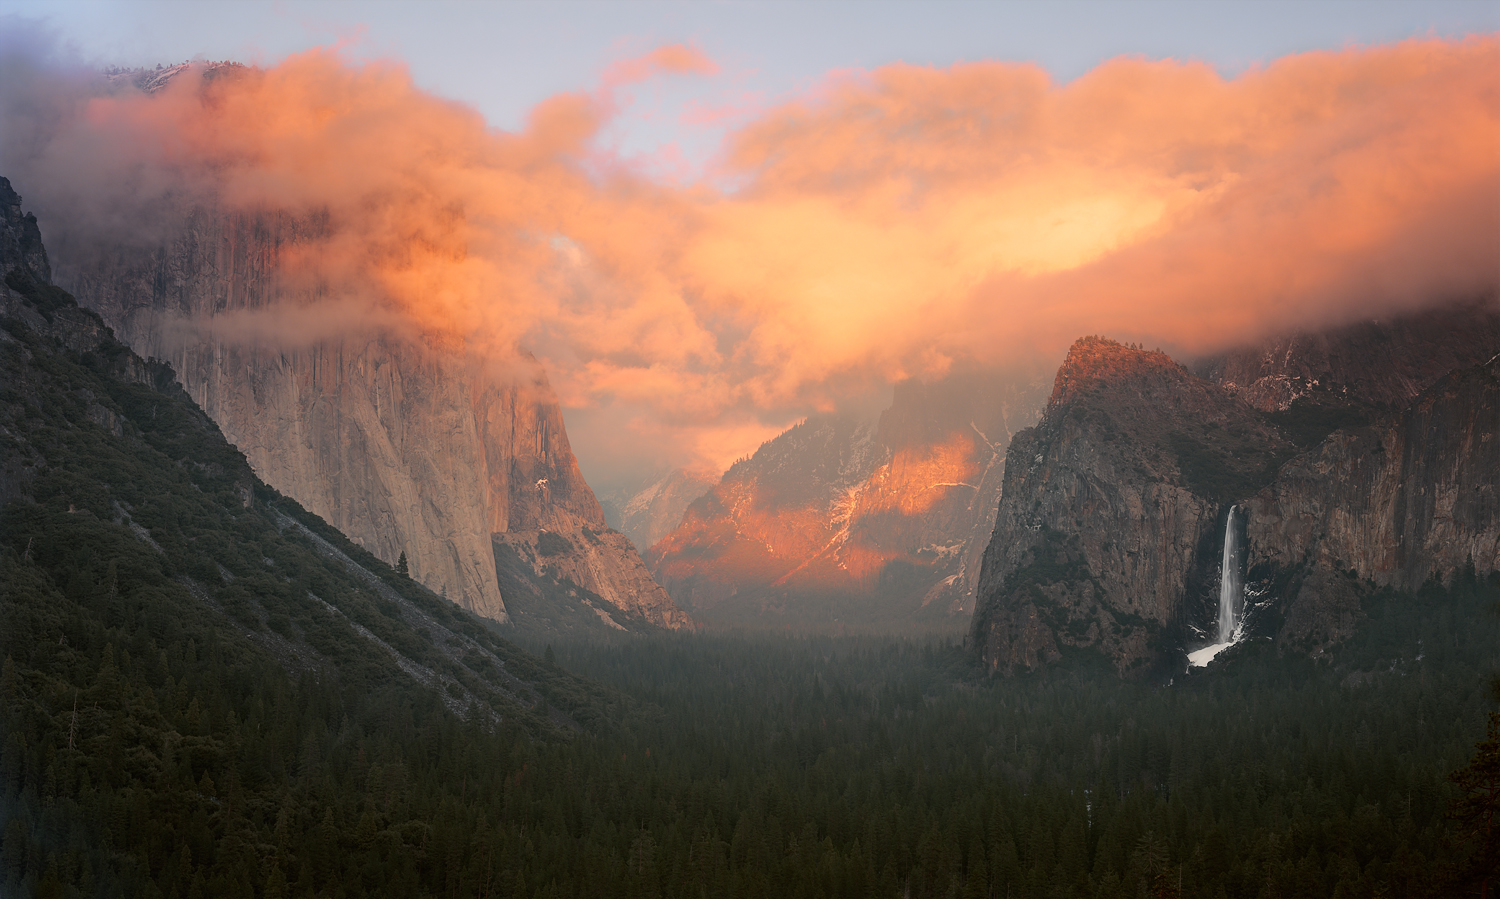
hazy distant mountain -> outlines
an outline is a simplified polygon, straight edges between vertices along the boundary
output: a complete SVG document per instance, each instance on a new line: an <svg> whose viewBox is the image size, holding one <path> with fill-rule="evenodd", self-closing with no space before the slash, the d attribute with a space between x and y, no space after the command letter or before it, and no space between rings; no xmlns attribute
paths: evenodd
<svg viewBox="0 0 1500 899"><path fill-rule="evenodd" d="M1014 373L964 371L927 385L912 380L897 386L891 407L873 424L842 416L815 416L763 445L753 456L734 465L711 491L690 505L679 526L653 547L647 557L654 573L678 604L706 620L762 627L804 627L866 630L903 629L918 621L928 628L960 627L968 618L980 553L989 536L1000 488L1000 463L1012 433L1035 420L1043 396L1037 379Z"/></svg>
<svg viewBox="0 0 1500 899"><path fill-rule="evenodd" d="M689 505L713 488L715 482L675 467L659 477L650 478L645 484L636 482L601 492L599 496L607 522L630 538L636 547L643 553L678 525Z"/></svg>

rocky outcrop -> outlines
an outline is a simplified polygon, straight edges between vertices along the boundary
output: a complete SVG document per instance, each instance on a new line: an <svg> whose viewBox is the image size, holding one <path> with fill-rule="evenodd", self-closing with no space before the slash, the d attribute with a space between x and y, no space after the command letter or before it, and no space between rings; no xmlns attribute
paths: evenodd
<svg viewBox="0 0 1500 899"><path fill-rule="evenodd" d="M336 306L322 305L315 288L285 281L278 261L288 252L306 252L325 236L320 222L276 213L242 214L200 205L185 213L152 250L77 245L58 265L58 279L85 304L96 309L137 352L170 361L191 396L242 450L261 477L389 563L405 552L414 578L474 611L504 622L507 613L497 584L491 534L548 530L570 536L605 528L603 515L570 450L558 403L538 365L520 357L502 379L454 347L386 325L377 329L357 318L320 322L341 315ZM619 578L621 601L658 606L666 596L628 571ZM319 322L329 337L296 334L296 321ZM244 313L261 313L257 330L247 329ZM645 598L625 599L625 584L634 584Z"/></svg>
<svg viewBox="0 0 1500 899"><path fill-rule="evenodd" d="M959 372L933 383L907 382L897 386L892 404L874 427L850 417L818 416L790 429L732 467L719 484L689 507L679 526L646 555L657 578L679 604L702 618L756 626L804 625L846 627L906 626L919 619L939 628L969 613L980 560L1000 490L1001 460L1014 430L1035 419L1041 398L1035 380L1022 373Z"/></svg>
<svg viewBox="0 0 1500 899"><path fill-rule="evenodd" d="M1075 342L1060 370L1040 424L1015 436L1006 457L1004 479L994 531L983 558L971 636L988 668L1005 672L1040 667L1077 648L1100 651L1123 672L1143 671L1165 660L1191 618L1184 600L1202 578L1206 546L1217 547L1227 504L1272 479L1278 463L1292 453L1292 445L1247 404L1166 356L1095 337Z"/></svg>
<svg viewBox="0 0 1500 899"><path fill-rule="evenodd" d="M8 275L13 272L40 283L51 283L52 278L50 265L35 215L23 211L21 198L14 190L8 179L0 177L0 271Z"/></svg>
<svg viewBox="0 0 1500 899"><path fill-rule="evenodd" d="M495 543L510 547L523 562L529 564L533 575L576 586L606 603L656 626L672 629L692 629L695 625L691 618L676 606L652 577L631 541L620 532L583 527L573 531L511 531L493 536Z"/></svg>
<svg viewBox="0 0 1500 899"><path fill-rule="evenodd" d="M1500 348L1500 306L1493 297L1458 303L1380 320L1364 321L1320 332L1304 332L1237 349L1196 362L1192 369L1264 411L1285 410L1299 400L1355 401L1398 411L1451 370L1484 363Z"/></svg>

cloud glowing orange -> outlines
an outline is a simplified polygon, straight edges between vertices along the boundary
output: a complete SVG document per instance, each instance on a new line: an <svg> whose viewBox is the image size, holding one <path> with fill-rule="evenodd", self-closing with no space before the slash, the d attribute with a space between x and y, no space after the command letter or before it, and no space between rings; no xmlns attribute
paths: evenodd
<svg viewBox="0 0 1500 899"><path fill-rule="evenodd" d="M611 89L665 73L714 74L716 65L696 49L676 44L607 68L599 95L562 94L538 105L521 134L491 130L474 112L419 91L398 64L351 65L332 52L308 52L265 70L179 79L157 95L88 87L43 124L19 112L47 79L9 80L1 164L58 223L83 222L68 239L85 244L158 207L164 195L205 197L237 211L278 211L308 224L284 259L287 308L220 324L264 341L320 303L359 326L395 329L498 360L523 345L545 363L580 436L605 430L650 452L719 467L807 410L827 409L905 376L940 373L955 361L1052 357L1085 332L1203 352L1285 329L1331 324L1464 296L1495 295L1500 281L1500 38L1490 36L1300 54L1227 79L1202 64L1118 58L1063 86L1034 66L986 62L935 69L898 65L830 78L814 95L768 110L731 137L721 172L740 189L662 185L600 156L594 140L614 110Z"/></svg>

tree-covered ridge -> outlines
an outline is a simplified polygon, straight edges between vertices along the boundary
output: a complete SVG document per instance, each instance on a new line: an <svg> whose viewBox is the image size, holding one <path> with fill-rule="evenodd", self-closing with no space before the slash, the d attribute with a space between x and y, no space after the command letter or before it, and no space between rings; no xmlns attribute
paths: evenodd
<svg viewBox="0 0 1500 899"><path fill-rule="evenodd" d="M11 270L0 327L0 485L0 649L3 656L3 847L5 896L70 884L89 894L148 895L154 882L164 893L231 895L278 865L277 842L258 832L258 811L297 785L331 833L354 832L362 807L344 829L315 798L362 794L347 778L420 756L441 763L443 744L466 726L485 732L497 753L603 726L622 700L518 651L475 618L395 572L256 479L243 458L176 385L167 367L143 361L115 342L96 317ZM412 817L381 818L381 831L416 820L426 829L437 820L435 804ZM417 865L420 848L378 854L403 871ZM339 866L348 852L335 841L327 858ZM317 874L324 883L344 879L342 867Z"/></svg>

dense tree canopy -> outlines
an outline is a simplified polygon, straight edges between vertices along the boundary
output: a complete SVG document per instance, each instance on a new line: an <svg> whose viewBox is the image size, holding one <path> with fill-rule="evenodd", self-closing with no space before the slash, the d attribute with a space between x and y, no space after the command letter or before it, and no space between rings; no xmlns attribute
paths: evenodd
<svg viewBox="0 0 1500 899"><path fill-rule="evenodd" d="M1403 897L1446 896L1494 877L1498 738L1485 682L1495 669L1500 583L1466 572L1410 595L1365 588L1364 619L1355 637L1314 660L1250 642L1169 683L1120 681L1102 661L1023 678L986 678L966 648L941 641L684 634L531 646L540 658L351 545L328 526L258 483L204 415L149 367L126 379L127 351L110 342L82 351L7 319L0 351L0 414L12 500L0 514L0 890L4 895L216 897L503 896L530 897Z"/></svg>

